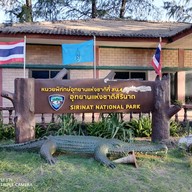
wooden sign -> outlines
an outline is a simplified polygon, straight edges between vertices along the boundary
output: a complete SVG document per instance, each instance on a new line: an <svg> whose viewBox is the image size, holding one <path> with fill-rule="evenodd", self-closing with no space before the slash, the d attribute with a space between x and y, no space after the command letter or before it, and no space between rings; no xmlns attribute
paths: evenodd
<svg viewBox="0 0 192 192"><path fill-rule="evenodd" d="M1 96L8 99L12 102L15 109L15 115L14 119L15 125L15 138L16 144L34 139L35 135L35 114L48 113L91 113L96 112L100 113L109 112L152 112L152 141L156 142L169 138L170 133L169 128L169 119L183 107L179 104L170 107L169 92L169 83L168 79L164 78L161 81L157 76L156 81L124 80L109 80L108 78L102 79L90 79L72 80L50 79L45 80L41 79L32 79L19 78L15 79L15 89L14 93L6 91L2 91Z"/></svg>
<svg viewBox="0 0 192 192"><path fill-rule="evenodd" d="M46 113L90 113L94 112L98 113L107 112L152 112L154 105L154 82L150 81L131 80L120 80L98 79L63 80L53 79L35 79L35 114Z"/></svg>

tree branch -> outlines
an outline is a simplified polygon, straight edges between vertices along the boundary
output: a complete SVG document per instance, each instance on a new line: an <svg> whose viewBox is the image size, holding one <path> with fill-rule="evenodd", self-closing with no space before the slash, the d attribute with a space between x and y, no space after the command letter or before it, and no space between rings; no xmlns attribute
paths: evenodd
<svg viewBox="0 0 192 192"><path fill-rule="evenodd" d="M179 111L181 110L182 106L180 105L175 105L171 107L170 107L167 114L170 119L173 115L174 115Z"/></svg>
<svg viewBox="0 0 192 192"><path fill-rule="evenodd" d="M2 91L1 96L10 100L13 104L14 106L14 93L13 93L6 91Z"/></svg>
<svg viewBox="0 0 192 192"><path fill-rule="evenodd" d="M64 67L53 79L62 79L68 72Z"/></svg>
<svg viewBox="0 0 192 192"><path fill-rule="evenodd" d="M103 79L110 79L111 80L112 78L113 80L116 74L114 71L112 71Z"/></svg>

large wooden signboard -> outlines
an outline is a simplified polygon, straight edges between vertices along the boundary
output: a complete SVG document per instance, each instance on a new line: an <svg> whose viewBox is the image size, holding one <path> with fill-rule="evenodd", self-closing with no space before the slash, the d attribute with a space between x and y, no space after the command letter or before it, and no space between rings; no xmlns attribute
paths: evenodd
<svg viewBox="0 0 192 192"><path fill-rule="evenodd" d="M169 119L181 109L181 105L170 106L169 93L169 82L166 78L161 80L158 78L154 81L124 80L109 80L108 78L102 79L90 79L70 80L52 79L48 80L38 79L31 79L19 78L15 80L15 89L14 94L4 90L0 95L12 101L15 111L15 116L14 120L15 124L15 134L16 142L18 143L34 139L35 135L35 114L48 113L91 113L96 112L100 113L109 112L152 112L152 141L157 141L169 138L170 131L169 130Z"/></svg>
<svg viewBox="0 0 192 192"><path fill-rule="evenodd" d="M96 80L92 79L70 80L63 80L47 79L43 80L35 80L35 114L44 113L75 113L110 112L149 112L153 110L154 104L154 87L155 83L151 81L127 80L116 80L100 79Z"/></svg>

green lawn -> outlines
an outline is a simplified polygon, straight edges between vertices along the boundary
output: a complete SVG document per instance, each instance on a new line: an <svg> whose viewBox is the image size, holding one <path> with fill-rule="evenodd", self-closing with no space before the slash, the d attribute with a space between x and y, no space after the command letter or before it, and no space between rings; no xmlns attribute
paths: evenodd
<svg viewBox="0 0 192 192"><path fill-rule="evenodd" d="M8 152L2 151L0 157L0 191L13 192L32 192L30 191L39 192L177 192L175 191L184 192L192 192L192 157L176 149L168 150L167 156L161 157L137 154L137 162L140 167L136 169L133 165L118 164L116 169L110 169L103 166L90 157L66 155L61 155L57 156L57 164L53 166L47 164L40 158L39 154L32 153Z"/></svg>

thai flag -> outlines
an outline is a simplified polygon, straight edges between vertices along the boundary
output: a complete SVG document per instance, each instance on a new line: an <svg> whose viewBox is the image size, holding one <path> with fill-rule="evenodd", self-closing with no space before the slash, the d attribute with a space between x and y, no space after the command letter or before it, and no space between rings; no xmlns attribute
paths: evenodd
<svg viewBox="0 0 192 192"><path fill-rule="evenodd" d="M152 66L154 67L156 74L160 76L161 78L161 42L160 42L152 59Z"/></svg>
<svg viewBox="0 0 192 192"><path fill-rule="evenodd" d="M9 42L0 42L0 64L7 64L13 62L24 62L24 40L19 40L21 41Z"/></svg>

